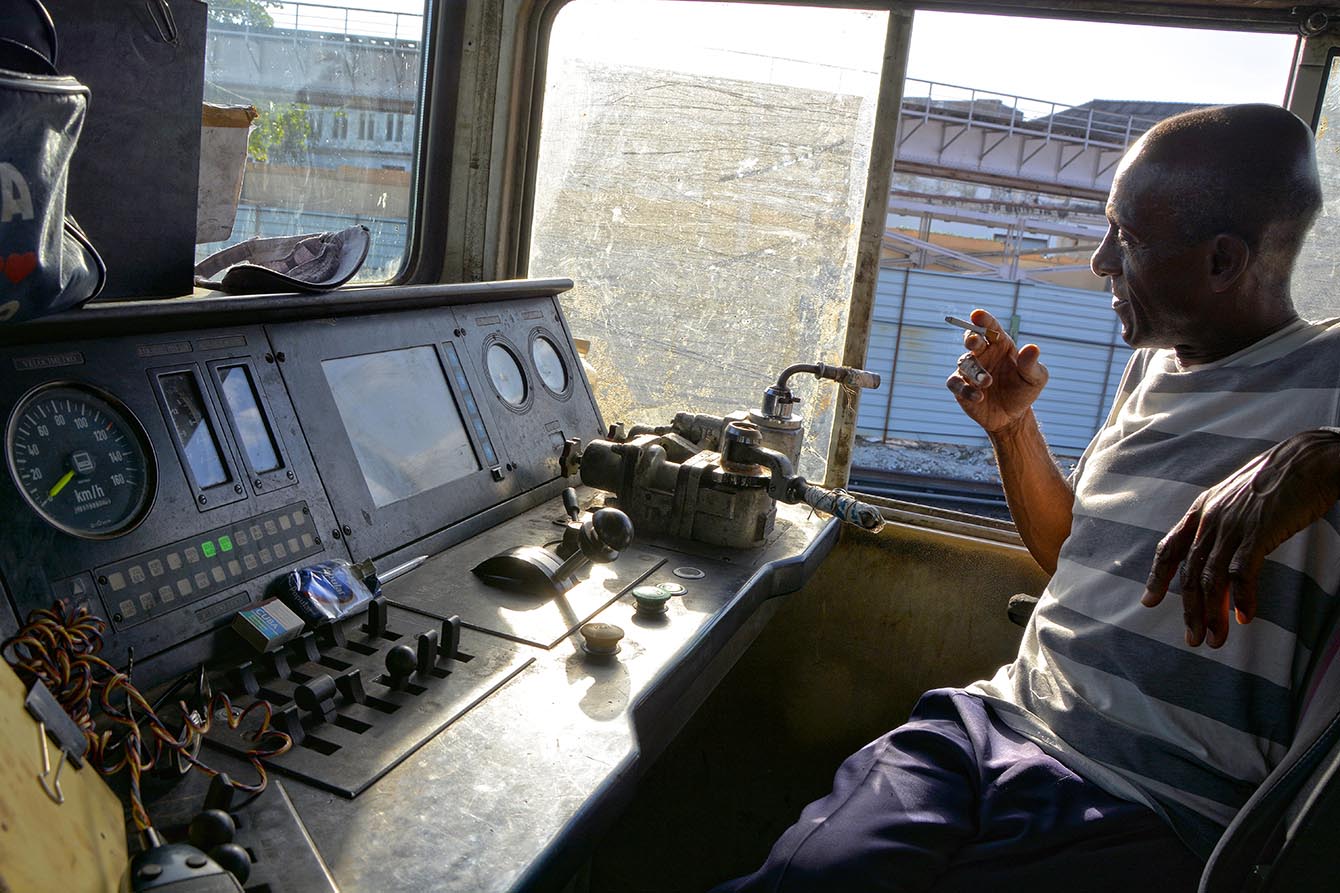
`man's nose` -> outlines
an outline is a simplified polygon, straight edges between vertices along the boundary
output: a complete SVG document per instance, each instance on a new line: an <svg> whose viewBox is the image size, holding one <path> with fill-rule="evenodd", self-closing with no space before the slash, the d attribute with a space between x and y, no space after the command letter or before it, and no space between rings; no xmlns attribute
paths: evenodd
<svg viewBox="0 0 1340 893"><path fill-rule="evenodd" d="M1119 275L1121 271L1119 252L1113 232L1109 229L1091 257L1090 265L1093 273L1101 277L1109 277Z"/></svg>

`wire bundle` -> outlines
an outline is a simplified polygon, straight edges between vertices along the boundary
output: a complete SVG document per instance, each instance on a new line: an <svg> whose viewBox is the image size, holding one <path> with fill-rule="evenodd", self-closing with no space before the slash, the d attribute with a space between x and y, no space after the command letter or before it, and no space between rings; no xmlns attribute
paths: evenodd
<svg viewBox="0 0 1340 893"><path fill-rule="evenodd" d="M216 716L225 718L230 729L237 730L252 712L261 712L260 726L247 737L257 745L245 752L259 779L252 785L227 778L233 788L258 796L269 782L262 760L286 753L293 746L289 735L271 728L272 708L268 701L258 700L242 710L235 709L225 693L213 693L203 714L191 711L184 701L177 701L185 721L179 734L172 731L128 676L98 656L106 623L82 607L74 609L59 600L52 608L34 610L17 634L4 642L0 651L29 689L40 680L86 735L89 761L105 776L127 771L133 821L140 832L149 829L152 824L143 805L140 783L142 773L169 758L179 759L211 777L221 772L203 763L195 755L200 739L209 732ZM95 700L108 727L99 729L92 712Z"/></svg>

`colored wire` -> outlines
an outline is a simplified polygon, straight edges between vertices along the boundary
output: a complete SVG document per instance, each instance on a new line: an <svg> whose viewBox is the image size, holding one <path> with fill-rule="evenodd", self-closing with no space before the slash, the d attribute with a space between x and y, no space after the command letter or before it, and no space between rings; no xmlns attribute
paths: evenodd
<svg viewBox="0 0 1340 893"><path fill-rule="evenodd" d="M222 774L196 757L196 749L219 715L225 718L227 726L235 732L254 713L262 714L258 728L245 736L253 745L244 753L257 775L255 783L228 780L235 789L257 795L265 790L269 780L262 761L285 753L293 746L290 736L271 727L273 711L268 701L259 700L238 711L225 693L212 694L201 718L182 700L176 701L184 719L180 733L172 731L128 676L98 656L106 623L82 607L74 609L59 600L52 608L33 610L22 628L0 646L0 651L29 689L40 680L80 728L89 744L87 757L100 773L108 776L126 772L132 817L138 831L147 830L152 824L142 802L141 775L164 759L175 758L212 777ZM93 702L96 697L104 728L94 721ZM180 690L180 680L160 701Z"/></svg>

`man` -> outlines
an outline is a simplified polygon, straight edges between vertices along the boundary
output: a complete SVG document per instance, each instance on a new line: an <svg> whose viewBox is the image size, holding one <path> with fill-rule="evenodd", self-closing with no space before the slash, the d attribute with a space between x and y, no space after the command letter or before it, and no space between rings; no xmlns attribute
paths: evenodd
<svg viewBox="0 0 1340 893"><path fill-rule="evenodd" d="M1243 541L1241 520L1292 503L1296 494L1270 476L1299 481L1298 469L1335 468L1340 436L1313 430L1340 422L1340 328L1300 321L1289 298L1289 275L1303 237L1321 205L1310 131L1278 106L1251 105L1200 110L1162 121L1136 144L1119 165L1107 209L1109 229L1091 264L1108 279L1125 340L1136 349L1108 419L1069 479L1060 474L1030 408L1048 379L1036 345L1017 348L995 319L980 309L972 316L988 333L965 335L965 353L947 384L964 410L990 435L1018 532L1040 565L1054 575L1028 624L1017 661L965 690L939 690L924 695L908 722L844 762L831 795L808 806L759 871L720 890L1063 890L1194 889L1202 864L1228 821L1289 746L1294 694L1340 581L1340 535L1318 518L1340 493L1340 476L1329 474L1306 505ZM1184 617L1160 600L1185 556ZM1229 638L1226 617L1230 601L1250 624Z"/></svg>

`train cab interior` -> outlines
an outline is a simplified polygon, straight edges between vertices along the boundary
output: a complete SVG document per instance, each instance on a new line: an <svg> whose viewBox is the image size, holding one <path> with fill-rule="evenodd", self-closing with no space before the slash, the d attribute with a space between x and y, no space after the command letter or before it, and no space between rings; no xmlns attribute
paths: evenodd
<svg viewBox="0 0 1340 893"><path fill-rule="evenodd" d="M311 0L46 0L62 48L56 67L89 83L86 123L69 172L68 206L107 265L104 292L80 307L0 324L0 409L6 468L0 475L0 637L6 638L0 796L0 889L302 891L692 891L752 870L849 753L902 721L922 691L988 677L1018 650L1018 594L1037 596L1049 579L980 486L950 506L860 475L858 453L922 411L958 413L944 385L963 333L914 323L917 313L966 315L988 291L1023 330L1055 322L1050 344L1088 390L1047 429L1090 437L1125 361L1103 291L1088 305L1058 290L1088 275L1085 210L1101 206L1113 168L1149 113L1069 101L1039 110L992 82L958 94L913 67L921 22L943 21L948 54L974 17L1038 59L1069 38L1007 38L1004 22L1166 29L1189 54L1208 33L1270 38L1278 84L1268 90L1315 129L1329 209L1340 193L1340 145L1326 128L1340 85L1328 77L1340 39L1340 13L1273 0L1190 3L1087 0L767 3L684 0ZM1272 820L1205 889L1317 889L1336 809L1320 769L1290 788L1290 805L1312 795L1308 822ZM201 104L253 107L243 123L247 160L228 231L203 240ZM286 269L226 287L193 276L205 256L250 239L282 239ZM1335 316L1333 208L1295 278L1301 307L1314 316ZM1141 49L1119 33L1110 43L1068 46L1114 70L1109 95L1122 97L1122 69L1143 64ZM931 227L930 215L976 227L990 214L1047 221L977 241ZM301 280L299 251L330 251L343 285ZM0 306L28 271L24 254L0 241ZM9 165L0 163L0 237L22 212ZM954 207L929 184L971 183ZM1043 200L1018 198L1041 177Z"/></svg>

